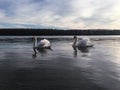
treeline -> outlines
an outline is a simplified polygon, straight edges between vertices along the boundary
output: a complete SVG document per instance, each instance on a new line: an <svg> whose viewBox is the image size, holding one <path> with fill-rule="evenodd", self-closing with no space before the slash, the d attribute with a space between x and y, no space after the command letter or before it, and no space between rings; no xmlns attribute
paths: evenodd
<svg viewBox="0 0 120 90"><path fill-rule="evenodd" d="M19 29L21 28L17 29L13 28L15 29L0 29L0 35L120 35L120 30L114 30L100 29L96 29L92 30L94 29L82 30L77 30L79 29L75 30L77 29L66 30L54 29Z"/></svg>

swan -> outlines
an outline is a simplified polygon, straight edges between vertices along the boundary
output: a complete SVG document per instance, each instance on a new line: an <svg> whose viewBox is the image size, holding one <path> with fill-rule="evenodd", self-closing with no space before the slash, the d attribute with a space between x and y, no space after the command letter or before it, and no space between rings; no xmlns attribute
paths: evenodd
<svg viewBox="0 0 120 90"><path fill-rule="evenodd" d="M37 37L32 38L34 39L34 43L33 43L33 51L34 51L34 54L32 54L33 58L36 58L37 55L37 51L39 52L43 52L46 51L46 49L50 49L50 50L53 50L51 49L51 44L50 44L50 41L48 41L47 39L43 39L40 42L38 42ZM36 50L38 50L36 51Z"/></svg>
<svg viewBox="0 0 120 90"><path fill-rule="evenodd" d="M36 36L35 38L34 36L34 41L33 48L40 49L50 49L51 47L50 41L46 39L42 39L39 43Z"/></svg>
<svg viewBox="0 0 120 90"><path fill-rule="evenodd" d="M89 38L80 38L80 40L78 40L77 36L74 36L73 40L74 39L73 45L71 46L80 48L83 47L92 47L94 45L90 42Z"/></svg>

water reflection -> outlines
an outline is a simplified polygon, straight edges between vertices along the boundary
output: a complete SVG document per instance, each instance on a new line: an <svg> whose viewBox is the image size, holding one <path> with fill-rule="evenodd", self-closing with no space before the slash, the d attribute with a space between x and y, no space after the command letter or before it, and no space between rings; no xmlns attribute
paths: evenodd
<svg viewBox="0 0 120 90"><path fill-rule="evenodd" d="M89 51L90 47L78 47L78 51L79 50L83 53L89 53Z"/></svg>
<svg viewBox="0 0 120 90"><path fill-rule="evenodd" d="M93 48L91 47L74 47L73 45L73 47L74 53L73 51L74 57L77 57L78 50L82 53L82 57L84 57L88 56L89 52L90 52L90 48Z"/></svg>
<svg viewBox="0 0 120 90"><path fill-rule="evenodd" d="M34 54L33 52L32 57L35 58L36 58L38 53L42 54L40 55L45 55L47 52L52 51L54 50L51 48L37 48L33 47Z"/></svg>
<svg viewBox="0 0 120 90"><path fill-rule="evenodd" d="M79 86L84 88L81 89L84 90L120 90L120 38L115 38L113 39L112 37L104 38L103 36L99 38L95 36L92 39L95 45L93 48L81 48L73 47L72 49L72 37L63 37L57 36L57 38L55 37L51 37L49 38L52 43L54 48L54 52L50 52L52 51L48 49L38 49L32 48L33 46L32 47L33 40L29 37L10 37L8 38L4 37L0 38L0 51L1 49L0 56L0 81L1 83L0 90L4 90L9 88L12 89L27 89L32 90L33 88L38 89L54 89L61 88L62 90L71 89L69 88L74 89L73 87L77 87L79 88L74 88L80 90ZM93 88L96 86L104 87L106 89L97 88ZM41 40L41 38L47 38L49 37L44 36L46 37L40 37L37 39ZM66 87L62 89L61 86L66 86ZM32 56L37 59L31 59ZM90 84L92 88L88 88ZM90 81L90 83L87 82ZM53 87L58 87L56 88Z"/></svg>

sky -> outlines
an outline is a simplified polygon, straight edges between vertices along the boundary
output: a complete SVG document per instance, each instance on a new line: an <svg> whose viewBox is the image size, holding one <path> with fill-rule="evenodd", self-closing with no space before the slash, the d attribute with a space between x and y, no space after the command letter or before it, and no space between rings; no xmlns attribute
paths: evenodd
<svg viewBox="0 0 120 90"><path fill-rule="evenodd" d="M120 0L0 0L0 28L43 28L70 29L120 29Z"/></svg>

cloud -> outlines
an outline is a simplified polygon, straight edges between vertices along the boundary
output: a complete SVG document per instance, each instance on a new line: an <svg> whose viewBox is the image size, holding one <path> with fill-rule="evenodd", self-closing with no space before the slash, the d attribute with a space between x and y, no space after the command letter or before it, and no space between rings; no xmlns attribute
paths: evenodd
<svg viewBox="0 0 120 90"><path fill-rule="evenodd" d="M0 10L0 18L1 20L5 18L5 14L4 11Z"/></svg>
<svg viewBox="0 0 120 90"><path fill-rule="evenodd" d="M14 25L19 24L21 28L22 27L32 27L33 25L33 28L37 27L39 28L43 26L49 27L62 28L81 28L79 29L94 28L116 28L116 29L120 28L120 24L119 26L120 20L119 18L120 14L119 10L120 6L120 0L105 0L107 1L101 0L0 0L0 22L3 23L16 24ZM7 24L3 25L4 26ZM7 26L9 26L11 27L10 25Z"/></svg>

